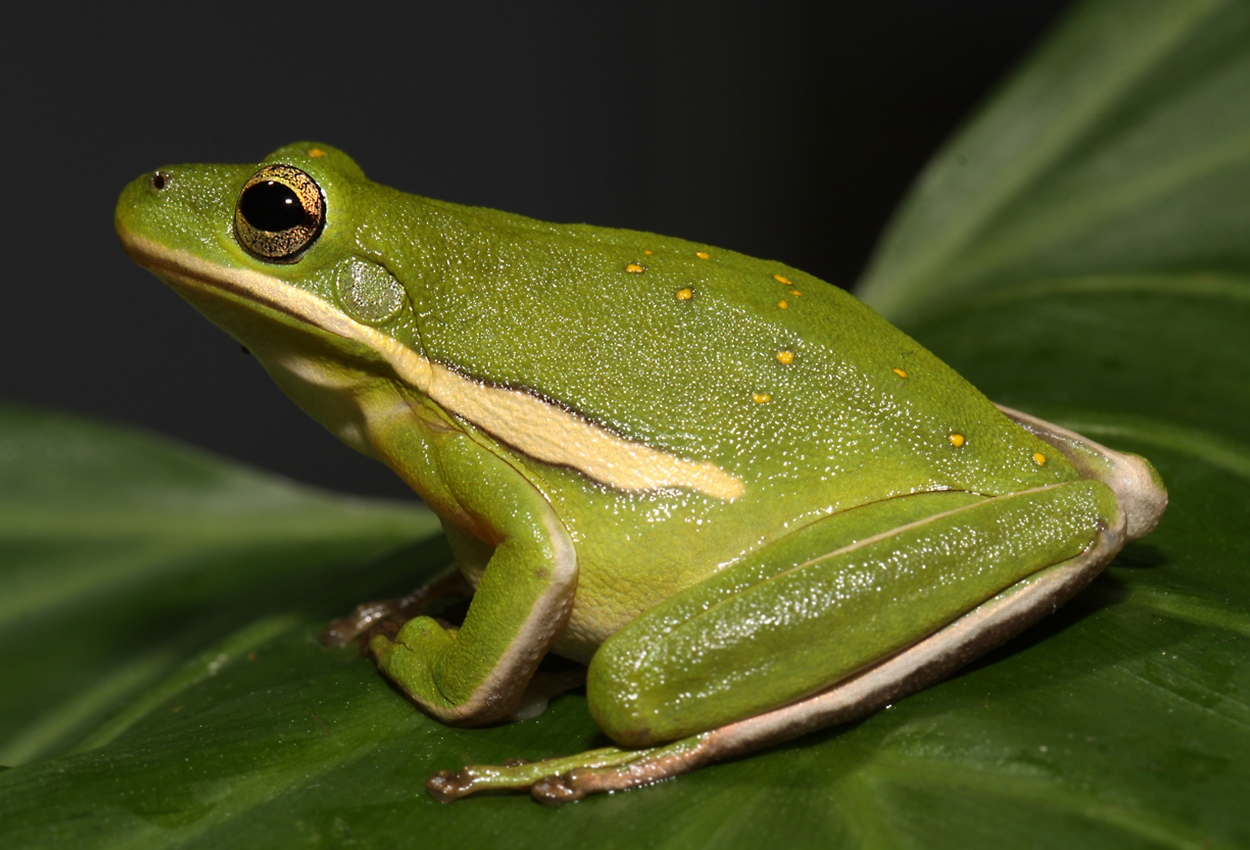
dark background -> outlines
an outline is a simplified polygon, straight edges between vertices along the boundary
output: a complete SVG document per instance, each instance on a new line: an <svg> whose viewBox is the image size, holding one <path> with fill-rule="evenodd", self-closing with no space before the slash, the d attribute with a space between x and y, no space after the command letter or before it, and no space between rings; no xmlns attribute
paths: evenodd
<svg viewBox="0 0 1250 850"><path fill-rule="evenodd" d="M290 140L317 139L342 147L376 180L415 193L548 219L648 230L778 259L845 287L854 284L884 223L926 160L1056 20L1066 3L1055 0L850 0L843 2L500 2L477 3L132 5L31 3L6 11L3 29L4 295L0 318L0 398L126 421L309 482L352 492L410 496L398 477L340 445L280 394L255 361L120 251L110 223L117 193L133 176L170 162L253 161Z"/></svg>

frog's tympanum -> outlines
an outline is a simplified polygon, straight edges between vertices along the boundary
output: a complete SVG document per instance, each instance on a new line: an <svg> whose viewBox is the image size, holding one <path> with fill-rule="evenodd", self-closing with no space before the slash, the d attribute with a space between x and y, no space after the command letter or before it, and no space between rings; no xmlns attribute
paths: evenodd
<svg viewBox="0 0 1250 850"><path fill-rule="evenodd" d="M345 443L391 467L437 512L474 597L459 628L420 615L368 643L381 670L430 715L450 725L475 726L515 718L548 651L585 663L589 711L618 746L539 762L438 772L429 780L430 793L447 800L484 788L529 788L539 799L562 800L646 783L865 714L935 682L1034 622L1088 584L1125 543L1152 531L1167 502L1161 480L1149 463L1022 413L997 407L946 365L853 297L792 267L680 239L583 225L560 225L413 196L373 183L348 156L322 143L283 146L257 165L175 165L138 178L121 194L115 225L127 252L248 349L292 399Z"/></svg>

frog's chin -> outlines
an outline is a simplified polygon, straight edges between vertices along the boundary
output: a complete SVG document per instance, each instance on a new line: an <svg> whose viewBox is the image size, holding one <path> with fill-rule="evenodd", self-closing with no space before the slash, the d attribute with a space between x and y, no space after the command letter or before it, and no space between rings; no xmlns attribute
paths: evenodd
<svg viewBox="0 0 1250 850"><path fill-rule="evenodd" d="M405 404L396 393L378 393L373 390L387 384L378 378L393 377L384 350L390 338L373 329L360 326L330 304L279 279L258 272L215 265L186 252L169 248L144 237L118 232L128 253L212 322L242 344L252 354L291 399L346 444L371 457L380 459L370 435L372 420L394 416L393 408Z"/></svg>
<svg viewBox="0 0 1250 850"><path fill-rule="evenodd" d="M133 232L118 230L123 249L140 265L146 268L222 327L245 344L252 344L248 315L258 315L294 326L319 331L347 340L366 342L360 337L369 333L384 336L353 321L335 306L316 296L277 278L254 270L229 267L214 263L183 250L172 248Z"/></svg>

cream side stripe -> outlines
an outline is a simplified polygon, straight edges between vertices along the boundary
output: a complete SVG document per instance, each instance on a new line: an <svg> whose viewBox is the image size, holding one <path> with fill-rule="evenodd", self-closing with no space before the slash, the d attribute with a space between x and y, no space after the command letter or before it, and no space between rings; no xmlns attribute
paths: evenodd
<svg viewBox="0 0 1250 850"><path fill-rule="evenodd" d="M189 284L236 291L347 339L357 341L377 352L394 370L397 376L436 402L442 408L465 419L527 455L554 465L568 466L605 485L627 491L645 491L668 487L685 487L719 499L731 500L746 492L743 482L711 463L686 460L622 438L571 413L519 390L487 386L469 379L423 357L380 331L352 320L328 302L273 277L249 270L221 268L183 251L171 251L144 237L126 233L123 238L129 251L161 271Z"/></svg>

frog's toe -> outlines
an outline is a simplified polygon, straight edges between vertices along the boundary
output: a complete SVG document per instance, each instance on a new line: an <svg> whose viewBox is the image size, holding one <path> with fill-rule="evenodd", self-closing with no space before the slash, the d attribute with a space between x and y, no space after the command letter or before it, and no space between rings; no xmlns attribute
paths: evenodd
<svg viewBox="0 0 1250 850"><path fill-rule="evenodd" d="M595 768L575 768L564 773L545 777L532 785L530 791L535 800L549 806L578 801L589 795L625 790L654 784L686 770L680 769L674 770L673 764L654 757L651 751L647 751L634 761L611 767Z"/></svg>
<svg viewBox="0 0 1250 850"><path fill-rule="evenodd" d="M535 800L547 805L560 805L564 803L580 801L588 793L580 787L577 776L581 771L571 771L565 774L547 777L536 782L530 788L531 794Z"/></svg>
<svg viewBox="0 0 1250 850"><path fill-rule="evenodd" d="M334 620L321 632L320 639L324 646L345 646L360 636L372 626L395 612L398 608L398 600L382 600L358 605L349 616Z"/></svg>
<svg viewBox="0 0 1250 850"><path fill-rule="evenodd" d="M578 800L595 791L583 786L580 775L595 771L574 770L546 775L537 774L532 766L541 763L519 758L507 760L502 767L468 766L460 770L444 770L435 773L428 778L426 786L429 795L440 802L451 802L478 791L506 789L516 791L529 790L534 799L548 805L557 805Z"/></svg>
<svg viewBox="0 0 1250 850"><path fill-rule="evenodd" d="M427 793L436 800L442 802L450 802L465 796L474 790L472 779L464 776L466 771L441 770L435 773L428 778L426 785Z"/></svg>

